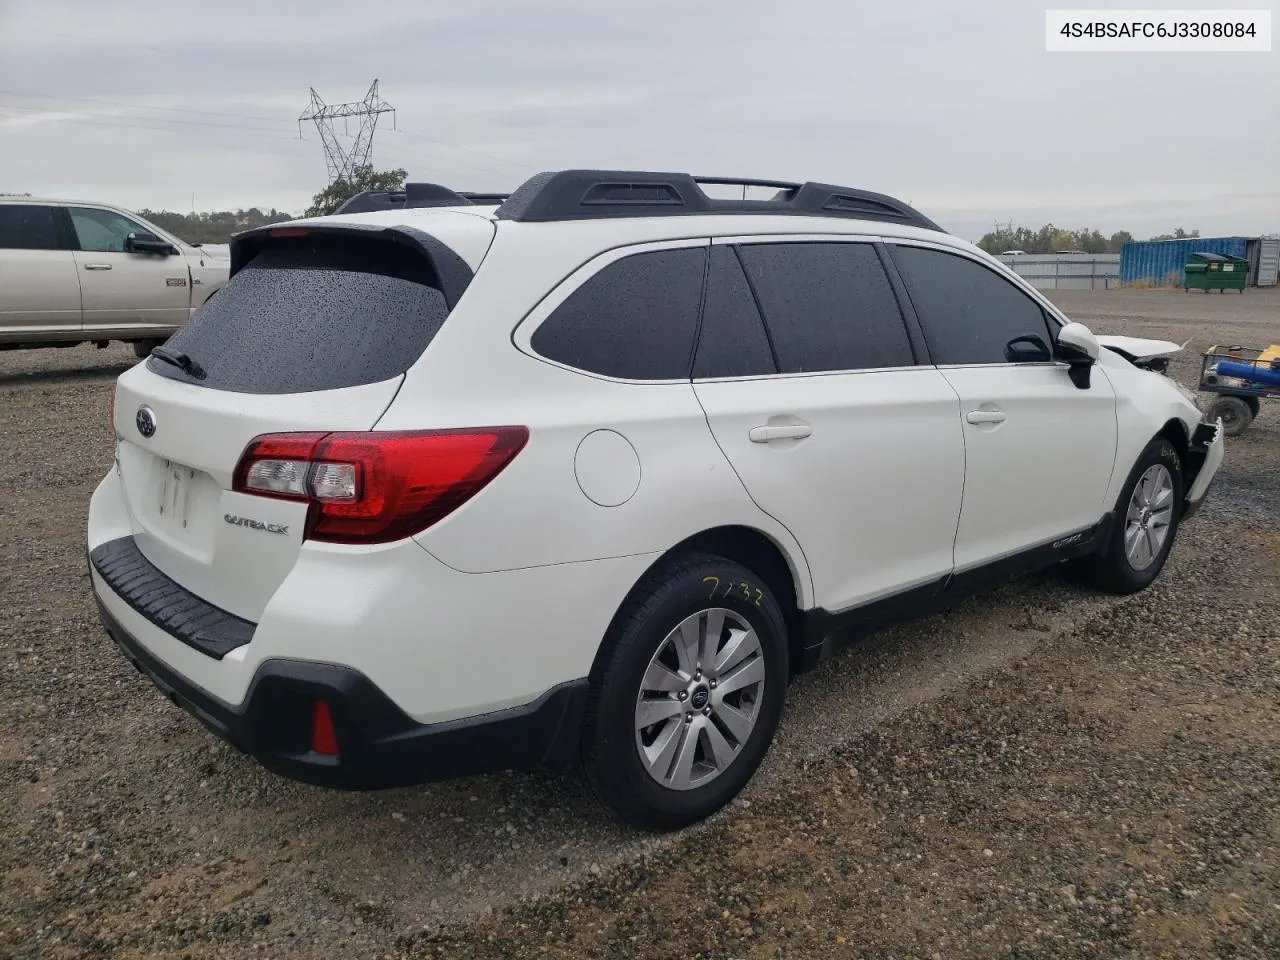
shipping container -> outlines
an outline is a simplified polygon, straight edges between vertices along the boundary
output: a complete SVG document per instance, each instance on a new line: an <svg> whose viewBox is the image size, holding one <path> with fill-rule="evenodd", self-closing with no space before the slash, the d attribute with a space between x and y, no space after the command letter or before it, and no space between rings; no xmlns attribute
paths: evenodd
<svg viewBox="0 0 1280 960"><path fill-rule="evenodd" d="M1255 283L1261 287L1277 285L1280 280L1280 237L1265 237L1260 240L1259 247L1259 259Z"/></svg>
<svg viewBox="0 0 1280 960"><path fill-rule="evenodd" d="M1214 253L1248 259L1251 238L1238 237L1194 238L1177 240L1133 242L1123 245L1120 257L1120 283L1124 286L1182 287L1184 266L1192 253Z"/></svg>

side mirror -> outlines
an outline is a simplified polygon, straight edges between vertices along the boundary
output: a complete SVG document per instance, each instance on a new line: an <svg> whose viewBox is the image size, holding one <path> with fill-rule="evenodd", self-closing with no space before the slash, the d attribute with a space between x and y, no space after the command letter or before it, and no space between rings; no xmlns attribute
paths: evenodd
<svg viewBox="0 0 1280 960"><path fill-rule="evenodd" d="M126 252L156 254L167 256L177 252L170 243L149 232L136 232L128 235L125 241L124 248Z"/></svg>
<svg viewBox="0 0 1280 960"><path fill-rule="evenodd" d="M1068 363L1070 376L1074 384L1081 389L1087 389L1090 384L1090 372L1092 365L1098 361L1100 354L1100 347L1095 336L1085 325L1073 322L1062 327L1057 336L1054 350L1055 358Z"/></svg>

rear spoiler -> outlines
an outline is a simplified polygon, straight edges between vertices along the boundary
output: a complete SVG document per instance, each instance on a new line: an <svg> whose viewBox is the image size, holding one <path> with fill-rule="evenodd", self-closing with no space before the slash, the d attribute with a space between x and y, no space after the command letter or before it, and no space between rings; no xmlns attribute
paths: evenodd
<svg viewBox="0 0 1280 960"><path fill-rule="evenodd" d="M334 211L335 214L362 213L388 210L489 204L496 205L505 201L509 194L457 192L438 184L422 182L406 183L404 191L380 191L366 190L350 198Z"/></svg>
<svg viewBox="0 0 1280 960"><path fill-rule="evenodd" d="M229 277L233 277L268 245L306 244L309 237L330 237L341 236L394 243L409 247L428 261L435 275L436 285L444 296L450 311L454 308L474 277L472 269L454 250L431 235L408 226L353 223L329 224L311 221L296 224L278 223L250 229L233 235L230 240L230 260Z"/></svg>

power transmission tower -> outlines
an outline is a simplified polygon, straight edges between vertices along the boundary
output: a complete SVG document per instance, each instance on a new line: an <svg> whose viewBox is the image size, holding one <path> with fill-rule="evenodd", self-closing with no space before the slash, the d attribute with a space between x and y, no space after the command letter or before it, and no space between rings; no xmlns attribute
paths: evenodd
<svg viewBox="0 0 1280 960"><path fill-rule="evenodd" d="M386 113L393 114L393 130L395 108L380 97L378 90L378 81L376 78L362 101L331 105L325 103L314 88L310 89L311 101L308 107L299 117L299 131L304 121L314 121L325 151L330 183L340 180L351 181L359 168L369 165L373 138L379 115ZM334 121L341 118L344 122L344 133L349 133L348 119L359 118L359 129L351 146L345 149L339 141L335 129Z"/></svg>

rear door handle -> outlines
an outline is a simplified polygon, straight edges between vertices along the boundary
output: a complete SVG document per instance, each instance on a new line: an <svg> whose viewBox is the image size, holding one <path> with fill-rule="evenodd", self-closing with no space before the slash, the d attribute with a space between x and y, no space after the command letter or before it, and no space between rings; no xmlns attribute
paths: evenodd
<svg viewBox="0 0 1280 960"><path fill-rule="evenodd" d="M974 424L1000 423L1006 421L1006 415L1003 411L983 410L974 410L966 414L967 423Z"/></svg>
<svg viewBox="0 0 1280 960"><path fill-rule="evenodd" d="M767 443L774 440L789 439L801 439L811 435L812 430L809 424L784 424L780 425L764 425L753 427L749 432L749 437L752 442L759 443Z"/></svg>
<svg viewBox="0 0 1280 960"><path fill-rule="evenodd" d="M84 264L84 270L112 270L112 265L110 264L96 263L88 263Z"/></svg>

